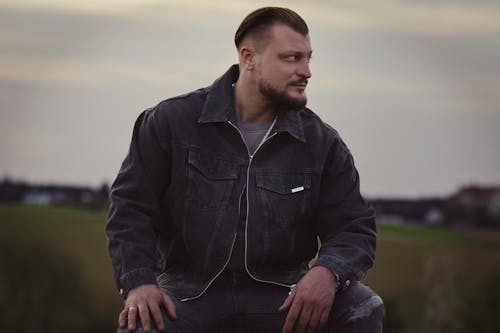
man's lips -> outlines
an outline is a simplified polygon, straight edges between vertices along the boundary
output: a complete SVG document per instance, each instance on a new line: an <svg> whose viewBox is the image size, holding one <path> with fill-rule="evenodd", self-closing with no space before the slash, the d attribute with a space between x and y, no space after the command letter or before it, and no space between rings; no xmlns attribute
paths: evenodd
<svg viewBox="0 0 500 333"><path fill-rule="evenodd" d="M308 83L307 80L302 80L300 81L292 82L288 85L293 86L305 88L306 87Z"/></svg>

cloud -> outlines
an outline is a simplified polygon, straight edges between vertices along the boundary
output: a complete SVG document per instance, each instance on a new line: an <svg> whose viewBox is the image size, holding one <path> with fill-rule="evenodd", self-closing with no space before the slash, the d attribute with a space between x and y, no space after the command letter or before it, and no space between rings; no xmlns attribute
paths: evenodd
<svg viewBox="0 0 500 333"><path fill-rule="evenodd" d="M272 4L288 6L300 13L310 25L315 55L312 64L313 75L308 93L314 110L343 133L356 156L368 193L444 193L453 190L460 180L477 179L490 182L500 180L497 175L500 161L494 143L499 141L500 47L496 37L500 34L499 5L482 1L398 1L320 0L314 1L277 1ZM267 1L140 1L136 0L90 1L0 1L0 134L2 138L0 146L1 173L6 172L21 177L65 179L79 181L99 182L113 177L126 149L134 119L139 111L162 99L209 84L236 59L231 38L241 19L253 9L271 3ZM89 161L95 169L79 169ZM430 170L418 167L419 163L429 165ZM37 146L33 147L32 137L37 137Z"/></svg>
<svg viewBox="0 0 500 333"><path fill-rule="evenodd" d="M444 1L434 2L383 0L376 1L344 0L342 1L322 1L320 6L311 6L305 11L310 11L310 16L316 21L346 29L362 29L366 30L379 29L399 33L430 37L464 38L478 36L490 36L497 35L500 31L500 5L486 5L479 2L460 2Z"/></svg>
<svg viewBox="0 0 500 333"><path fill-rule="evenodd" d="M354 0L325 0L305 3L301 1L277 1L272 4L290 7L305 16L307 21L342 29L379 29L431 37L452 37L456 38L486 35L497 35L500 31L500 5L485 1L441 1L437 2L425 1L382 0L376 1ZM170 20L192 24L202 27L208 24L217 25L221 24L227 26L228 19L238 22L250 11L261 6L269 5L268 1L231 1L177 0L171 1L123 0L81 1L47 0L42 1L19 0L15 2L0 3L2 7L29 10L61 10L142 19Z"/></svg>

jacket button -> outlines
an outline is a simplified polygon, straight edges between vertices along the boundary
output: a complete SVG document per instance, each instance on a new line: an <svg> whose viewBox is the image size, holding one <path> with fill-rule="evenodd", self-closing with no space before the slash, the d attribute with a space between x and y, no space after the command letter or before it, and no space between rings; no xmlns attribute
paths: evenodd
<svg viewBox="0 0 500 333"><path fill-rule="evenodd" d="M350 285L350 280L346 280L345 285L347 287L351 286Z"/></svg>

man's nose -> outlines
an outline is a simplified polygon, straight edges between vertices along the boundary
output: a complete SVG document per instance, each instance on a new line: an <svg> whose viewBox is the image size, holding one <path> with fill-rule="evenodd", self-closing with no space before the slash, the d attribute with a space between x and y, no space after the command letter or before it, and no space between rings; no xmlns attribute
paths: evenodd
<svg viewBox="0 0 500 333"><path fill-rule="evenodd" d="M306 60L301 62L297 70L297 75L304 77L308 79L311 77L311 73L309 65L309 60Z"/></svg>

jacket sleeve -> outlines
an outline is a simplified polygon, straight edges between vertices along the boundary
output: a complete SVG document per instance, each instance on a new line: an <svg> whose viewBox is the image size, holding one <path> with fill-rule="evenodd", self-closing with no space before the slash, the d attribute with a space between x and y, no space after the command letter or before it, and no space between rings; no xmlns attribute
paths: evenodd
<svg viewBox="0 0 500 333"><path fill-rule="evenodd" d="M157 116L154 109L149 109L140 114L135 124L129 151L111 188L110 196L111 202L106 228L108 239L108 248L111 259L116 282L122 296L125 297L131 289L144 284L156 284L156 278L159 269L158 264L157 242L159 231L159 203L162 195L169 183L171 156L167 143L169 139L166 126L159 126Z"/></svg>
<svg viewBox="0 0 500 333"><path fill-rule="evenodd" d="M327 267L337 276L339 289L347 287L353 282L362 279L374 262L376 245L375 211L367 205L360 193L359 186L359 176L354 164L353 157L341 139L337 139L330 149L323 172L320 189L319 205L317 225L317 232L321 241L320 250L316 264Z"/></svg>

